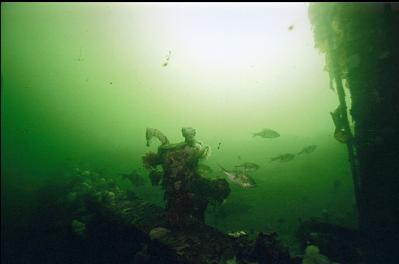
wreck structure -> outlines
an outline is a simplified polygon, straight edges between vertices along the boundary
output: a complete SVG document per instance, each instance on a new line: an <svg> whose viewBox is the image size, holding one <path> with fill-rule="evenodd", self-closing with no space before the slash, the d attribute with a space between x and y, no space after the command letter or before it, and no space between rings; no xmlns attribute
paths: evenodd
<svg viewBox="0 0 399 264"><path fill-rule="evenodd" d="M392 3L312 3L309 8L309 17L313 26L315 45L326 56L326 69L330 75L332 88L336 90L339 101L339 112L332 113L334 122L337 127L336 138L347 146L352 171L359 216L359 226L364 242L363 249L367 263L396 263L399 258L397 249L399 234L399 212L397 203L399 199L399 133L398 129L399 117L399 5ZM346 102L350 99L350 107ZM347 119L351 117L352 123Z"/></svg>
<svg viewBox="0 0 399 264"><path fill-rule="evenodd" d="M168 227L175 228L192 227L199 223L205 223L205 211L209 202L221 203L230 193L229 185L225 179L207 179L202 177L198 171L198 164L200 160L206 158L210 152L210 147L203 144L195 138L196 130L190 127L182 128L182 135L186 141L175 144L169 144L169 140L157 129L148 128L146 132L147 146L153 137L158 138L161 143L157 153L149 152L143 158L144 166L150 171L150 175L153 185L161 184L165 190L165 194L166 208L165 217ZM161 166L161 171L156 167Z"/></svg>

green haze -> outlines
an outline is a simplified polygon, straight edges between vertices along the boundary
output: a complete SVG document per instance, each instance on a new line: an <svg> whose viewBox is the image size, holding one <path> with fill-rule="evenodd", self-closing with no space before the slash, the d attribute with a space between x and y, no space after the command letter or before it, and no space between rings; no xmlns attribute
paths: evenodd
<svg viewBox="0 0 399 264"><path fill-rule="evenodd" d="M312 33L305 4L133 4L65 3L61 4L1 3L1 60L2 82L1 86L2 122L2 209L11 214L15 206L30 208L28 199L35 189L49 179L62 179L62 170L67 164L80 162L115 174L137 168L143 172L141 158L148 149L145 144L145 127L159 128L173 142L182 141L181 128L189 125L196 129L198 139L211 146L212 154L206 162L215 169L214 176L218 175L217 163L230 167L242 161L250 161L259 164L261 168L253 174L258 187L245 190L231 184L232 192L226 202L231 210L230 214L218 224L210 213L207 221L226 231L245 229L265 230L276 229L289 244L299 220L321 215L323 210L328 210L331 222L349 226L355 226L353 190L345 145L339 143L333 139L334 126L329 114L339 103L335 92L329 89L329 79L324 69L324 57L314 47ZM297 153L303 146L317 144L316 151L308 155L302 155L287 163L270 163L268 159L278 154L290 152ZM136 188L141 196L153 202L162 202L161 189L148 186ZM271 128L282 134L279 139L263 139L251 135L264 128ZM338 179L342 184L335 192L332 184ZM162 66L170 50L171 56L167 67ZM155 142L149 149L156 150Z"/></svg>

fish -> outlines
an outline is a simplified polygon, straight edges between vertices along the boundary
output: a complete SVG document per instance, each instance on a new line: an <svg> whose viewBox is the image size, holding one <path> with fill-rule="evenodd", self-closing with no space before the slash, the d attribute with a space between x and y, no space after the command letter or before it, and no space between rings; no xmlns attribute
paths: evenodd
<svg viewBox="0 0 399 264"><path fill-rule="evenodd" d="M227 235L233 238L239 238L243 236L247 236L248 235L245 231L241 230L242 231L231 232L227 233Z"/></svg>
<svg viewBox="0 0 399 264"><path fill-rule="evenodd" d="M256 186L256 184L254 180L249 176L243 173L239 172L234 172L226 170L226 169L219 165L223 172L227 177L229 180L243 188L252 188Z"/></svg>
<svg viewBox="0 0 399 264"><path fill-rule="evenodd" d="M255 133L253 133L253 137L254 137L258 136L262 138L275 138L280 137L280 134L277 132L271 129L263 129L262 131Z"/></svg>
<svg viewBox="0 0 399 264"><path fill-rule="evenodd" d="M295 157L295 155L290 153L285 153L287 154L283 154L273 157L272 159L271 157L271 162L274 161L279 160L277 161L283 162L287 162L293 160Z"/></svg>
<svg viewBox="0 0 399 264"><path fill-rule="evenodd" d="M144 178L143 178L141 174L140 174L135 170L132 171L132 172L128 174L124 173L120 173L123 179L126 179L130 181L133 185L137 187L142 186L145 184Z"/></svg>
<svg viewBox="0 0 399 264"><path fill-rule="evenodd" d="M304 154L309 154L315 151L317 147L316 145L311 145L304 147L301 151L297 153L297 155Z"/></svg>
<svg viewBox="0 0 399 264"><path fill-rule="evenodd" d="M288 27L288 31L292 31L294 27L294 25L291 25Z"/></svg>
<svg viewBox="0 0 399 264"><path fill-rule="evenodd" d="M149 233L149 236L151 240L161 240L161 239L166 237L167 235L171 233L171 230L163 227L155 227L157 228L153 228Z"/></svg>
<svg viewBox="0 0 399 264"><path fill-rule="evenodd" d="M242 168L246 171L254 171L259 169L261 167L257 164L252 162L245 162L243 163L234 167L238 168Z"/></svg>

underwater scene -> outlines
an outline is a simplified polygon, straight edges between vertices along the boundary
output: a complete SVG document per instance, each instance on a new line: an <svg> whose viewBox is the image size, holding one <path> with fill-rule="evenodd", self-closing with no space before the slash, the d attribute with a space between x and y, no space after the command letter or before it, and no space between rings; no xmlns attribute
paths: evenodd
<svg viewBox="0 0 399 264"><path fill-rule="evenodd" d="M399 155L398 4L390 3L190 3L1 3L1 263L161 263L368 264L398 263L398 225Z"/></svg>

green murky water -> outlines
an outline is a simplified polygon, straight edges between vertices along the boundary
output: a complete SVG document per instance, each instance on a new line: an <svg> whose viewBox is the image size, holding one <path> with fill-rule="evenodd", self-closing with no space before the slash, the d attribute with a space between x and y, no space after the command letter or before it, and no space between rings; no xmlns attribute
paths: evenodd
<svg viewBox="0 0 399 264"><path fill-rule="evenodd" d="M329 222L351 227L356 226L353 189L345 145L338 143L333 137L334 126L329 114L338 104L337 96L329 87L328 75L324 70L324 57L314 47L313 38L305 4L212 5L176 4L15 4L1 4L1 45L2 191L2 229L9 229L21 222L28 223L36 205L34 200L35 192L49 180L62 182L66 177L63 172L74 166L105 170L114 175L136 169L145 174L140 159L147 151L156 149L156 142L148 148L145 143L145 128L150 127L158 128L173 142L182 142L181 127L190 126L197 130L197 138L212 148L211 156L204 162L215 171L208 177L223 177L217 163L230 168L245 161L257 163L261 168L251 174L257 184L256 188L244 189L230 182L232 192L225 202L222 216L208 210L207 222L224 231L249 230L277 230L284 242L295 248L294 235L300 221L313 217L325 217ZM162 189L151 186L148 179L145 186L133 187L127 182L121 182L148 201L162 204ZM313 153L297 156L290 162L270 162L271 157L285 153L298 153L305 145L318 145ZM264 128L270 128L279 132L281 137L270 139L251 136Z"/></svg>

